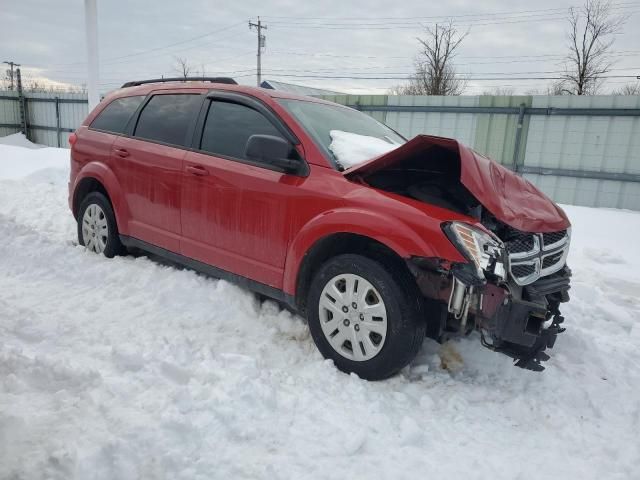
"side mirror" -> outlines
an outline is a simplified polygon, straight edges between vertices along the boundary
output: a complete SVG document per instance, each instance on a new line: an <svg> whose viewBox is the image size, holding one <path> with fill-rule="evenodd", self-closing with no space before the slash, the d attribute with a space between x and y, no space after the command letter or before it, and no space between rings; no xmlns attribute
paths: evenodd
<svg viewBox="0 0 640 480"><path fill-rule="evenodd" d="M270 164L280 168L285 172L296 172L300 169L301 161L288 158L290 156L293 146L287 141L279 137L268 135L257 134L249 137L245 150L245 158L255 161Z"/></svg>

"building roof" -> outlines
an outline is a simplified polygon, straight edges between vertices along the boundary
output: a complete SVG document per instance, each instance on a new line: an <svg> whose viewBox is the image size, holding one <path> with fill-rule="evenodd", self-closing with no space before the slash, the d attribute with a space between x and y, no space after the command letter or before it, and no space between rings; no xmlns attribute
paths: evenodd
<svg viewBox="0 0 640 480"><path fill-rule="evenodd" d="M340 95L345 93L335 91L305 86L270 80L264 80L260 85L262 88L275 90L302 95L312 96L327 95Z"/></svg>

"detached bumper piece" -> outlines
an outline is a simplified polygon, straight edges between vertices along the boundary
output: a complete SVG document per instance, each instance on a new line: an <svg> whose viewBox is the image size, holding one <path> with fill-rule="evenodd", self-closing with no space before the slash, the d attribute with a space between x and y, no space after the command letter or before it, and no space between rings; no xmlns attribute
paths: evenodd
<svg viewBox="0 0 640 480"><path fill-rule="evenodd" d="M503 353L518 361L514 364L519 367L535 371L541 371L545 369L540 363L551 358L544 352L548 348L553 348L558 334L566 330L560 326L564 320L558 309L554 312L550 311L538 304L515 300L500 309L496 316L484 325L491 338L490 344L485 337L485 329L481 329L481 340L483 345L492 350Z"/></svg>
<svg viewBox="0 0 640 480"><path fill-rule="evenodd" d="M569 300L571 270L567 266L524 287L513 282L502 282L489 278L485 282L473 281L473 275L461 265L444 265L432 259L421 259L410 264L423 295L442 307L440 327L429 336L441 340L457 334L467 334L475 328L480 332L482 344L491 350L503 353L516 360L515 366L535 371L545 370L541 363L551 358L544 351L553 347L559 334L565 330L562 326L564 319L559 310L560 304Z"/></svg>
<svg viewBox="0 0 640 480"><path fill-rule="evenodd" d="M503 289L504 297L493 313L483 305L476 313L476 324L480 331L483 345L495 351L501 352L517 360L515 366L535 371L541 371L545 369L540 363L550 358L544 350L553 348L558 335L566 330L561 326L564 321L559 309L559 304L569 300L571 269L566 267L550 276L542 278L523 288ZM498 287L488 288L492 290Z"/></svg>

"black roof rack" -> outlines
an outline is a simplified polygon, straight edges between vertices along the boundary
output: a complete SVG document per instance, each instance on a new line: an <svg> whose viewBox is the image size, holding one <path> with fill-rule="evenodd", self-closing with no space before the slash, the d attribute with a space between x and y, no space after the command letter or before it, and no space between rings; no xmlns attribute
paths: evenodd
<svg viewBox="0 0 640 480"><path fill-rule="evenodd" d="M211 82L213 83L232 84L234 85L238 83L232 78L228 77L175 77L171 78L165 78L126 82L121 88L126 88L145 84L154 83L176 82L197 81Z"/></svg>

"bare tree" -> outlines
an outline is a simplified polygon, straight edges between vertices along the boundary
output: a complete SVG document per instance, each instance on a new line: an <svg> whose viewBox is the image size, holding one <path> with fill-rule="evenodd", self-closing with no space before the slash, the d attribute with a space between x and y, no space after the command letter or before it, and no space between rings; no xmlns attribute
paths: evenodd
<svg viewBox="0 0 640 480"><path fill-rule="evenodd" d="M387 94L390 95L404 95L408 87L408 85L399 84L391 87L387 90Z"/></svg>
<svg viewBox="0 0 640 480"><path fill-rule="evenodd" d="M558 81L546 86L546 88L532 88L525 91L525 95L544 95L548 96L561 95L566 95L569 93L564 89L564 85L562 81Z"/></svg>
<svg viewBox="0 0 640 480"><path fill-rule="evenodd" d="M175 64L174 69L178 74L182 76L186 79L193 70L191 66L188 63L187 59L180 57L175 57Z"/></svg>
<svg viewBox="0 0 640 480"><path fill-rule="evenodd" d="M619 89L613 91L612 93L615 95L640 95L640 82L638 82L634 84L629 84L625 85Z"/></svg>
<svg viewBox="0 0 640 480"><path fill-rule="evenodd" d="M465 79L458 77L452 62L461 43L469 32L460 34L451 20L445 24L436 24L433 28L426 27L425 37L417 39L421 46L421 50L415 60L415 74L408 85L393 87L397 93L411 95L461 95L466 85Z"/></svg>
<svg viewBox="0 0 640 480"><path fill-rule="evenodd" d="M608 55L614 40L614 36L620 29L624 21L623 17L612 14L611 3L598 0L587 0L583 6L579 8L570 7L568 17L569 27L569 53L566 59L565 72L562 76L561 87L562 93L581 95L595 94L600 85L602 75L606 74L610 69L612 64Z"/></svg>
<svg viewBox="0 0 640 480"><path fill-rule="evenodd" d="M548 96L552 96L567 95L573 94L573 92L567 89L565 80L560 80L555 82L554 82L547 86L543 94Z"/></svg>

